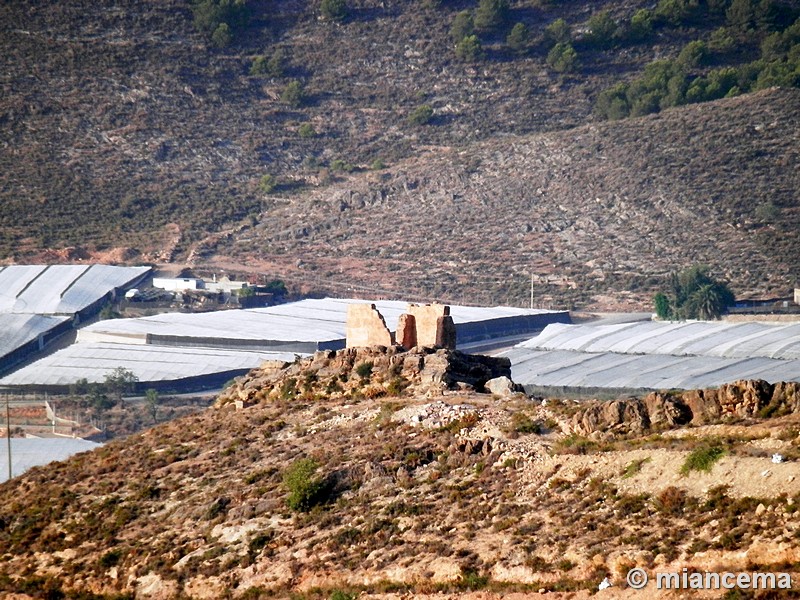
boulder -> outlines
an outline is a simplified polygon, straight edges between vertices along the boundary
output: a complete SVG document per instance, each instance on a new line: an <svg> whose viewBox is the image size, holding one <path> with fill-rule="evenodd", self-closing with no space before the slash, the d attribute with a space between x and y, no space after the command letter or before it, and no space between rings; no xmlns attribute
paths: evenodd
<svg viewBox="0 0 800 600"><path fill-rule="evenodd" d="M500 396L505 397L513 395L517 391L517 387L511 379L505 376L502 376L491 379L486 382L484 387L489 393Z"/></svg>

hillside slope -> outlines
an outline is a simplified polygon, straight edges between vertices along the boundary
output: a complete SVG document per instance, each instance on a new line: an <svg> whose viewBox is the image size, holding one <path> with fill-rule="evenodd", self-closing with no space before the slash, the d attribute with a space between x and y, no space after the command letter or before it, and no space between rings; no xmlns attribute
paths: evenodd
<svg viewBox="0 0 800 600"><path fill-rule="evenodd" d="M431 179L424 166L438 155L460 157L445 169L441 189L464 187L463 179L490 181L495 172L504 177L483 190L490 213L467 211L496 237L494 224L519 221L526 230L519 258L509 258L517 272L531 264L538 275L580 279L583 268L571 264L597 260L609 286L597 282L599 271L579 282L579 294L544 288L537 291L565 303L627 283L625 272L664 271L663 266L651 267L646 241L639 240L619 265L588 254L572 237L593 236L610 224L609 239L616 238L613 207L584 230L572 221L569 203L589 191L608 203L611 194L631 203L667 202L705 219L707 197L735 228L773 200L777 235L755 238L753 280L794 269L796 220L796 97L766 92L715 106L698 105L645 122L663 130L662 144L676 149L672 156L650 163L646 126L625 123L598 126L604 140L594 143L592 129L570 132L593 121L592 106L599 93L620 81L634 79L653 59L677 57L688 41L707 38L726 18L711 14L674 26L659 26L644 40L601 47L587 43L586 22L605 8L620 24L651 3L617 0L560 3L514 2L505 24L481 37L486 58L474 63L457 60L449 30L458 11L477 8L476 1L350 0L350 14L341 24L320 18L319 2L253 0L250 23L225 49L216 49L192 25L191 4L184 0L124 2L69 0L55 6L24 0L0 5L0 256L7 260L58 259L41 251L78 245L99 252L122 246L112 257L163 262L194 260L207 244L195 245L211 233L236 231L257 221L271 233L292 229L283 204L302 205L341 194L340 180L373 196L382 190L381 175L368 172L377 160L403 171L411 181ZM467 226L470 236L458 258L444 238L445 261L474 263L499 282L484 285L493 302L524 298L505 263L499 273L485 263L483 245L472 241L476 230ZM560 74L547 65L546 27L561 17L569 24L581 60L574 71ZM403 238L391 225L398 215L375 204L356 248L394 250ZM474 286L454 284L475 274L440 263L427 282L404 282L402 287L425 296L475 293ZM737 48L692 69L697 75L724 64L738 65L755 58L765 31L737 37ZM751 252L734 261L728 250L721 270L733 275L740 292L750 289L747 273ZM671 224L685 233L692 248L707 244L705 223L687 217ZM504 38L516 20L529 26L531 40L523 53L512 53ZM239 263L284 269L286 259L253 264L261 249L242 242ZM786 125L742 136L742 128L762 112ZM260 76L249 74L255 58L284 56L276 73ZM348 233L335 230L336 210L293 229L332 227L331 243ZM682 129L684 118L695 126L707 121L717 139L702 135L688 140ZM544 164L503 153L509 140L530 148ZM600 155L633 169L620 180L617 173L601 173ZM414 125L408 118L422 104L431 106L434 118L426 125ZM547 190L534 198L538 212L523 215L515 202L533 202L521 189ZM561 241L527 242L537 229L562 230ZM283 96L293 81L305 89L301 102L293 103ZM348 265L336 264L313 273L318 282ZM786 280L759 287L761 293L786 292ZM713 252L691 251L689 258L718 264ZM263 175L275 176L279 186L268 194L260 184ZM693 168L668 174L684 154ZM504 247L495 254L505 262L515 249ZM561 174L576 182L575 192L567 191ZM279 245L264 252L269 259L285 250ZM388 269L376 266L385 288ZM546 181L525 176L526 167ZM797 10L797 0L779 3ZM423 201L405 185L414 203ZM547 131L551 137L524 139ZM266 240L247 235L252 245ZM449 217L444 208L429 213ZM400 251L400 270L408 262ZM568 167L559 152L570 154Z"/></svg>
<svg viewBox="0 0 800 600"><path fill-rule="evenodd" d="M582 126L569 131L522 137L508 136L464 148L439 148L380 173L357 177L303 199L280 198L259 226L233 237L234 243L215 249L220 253L263 258L266 263L307 283L341 282L376 287L402 295L404 291L425 293L453 301L524 303L528 297L531 272L535 277L537 302L595 302L603 292L634 290L630 298L649 302L655 277L697 262L712 265L721 276L729 279L736 294L785 294L800 269L797 250L800 221L800 90L767 90L753 95L665 111L657 115L613 123ZM772 206L778 215L766 220L759 216L763 207Z"/></svg>
<svg viewBox="0 0 800 600"><path fill-rule="evenodd" d="M39 597L67 597L208 598L329 598L336 588L386 597L481 589L509 592L575 592L585 598L608 575L617 587L601 597L642 597L624 586L624 574L635 564L651 572L683 569L796 571L799 563L800 481L796 479L797 435L798 386L781 386L793 394L770 404L782 418L754 419L737 390L739 422L675 429L668 395L656 402L647 421L635 420L635 401L592 406L582 412L573 401L540 403L521 396L494 397L453 381L467 357L446 351L373 348L321 353L278 370L273 366L254 371L227 391L214 409L158 427L64 462L36 469L0 487L0 593ZM707 470L680 472L688 455L706 456L715 452ZM566 433L593 422L592 440ZM772 465L770 455L781 451L791 461ZM237 411L233 401L241 397L256 403ZM694 395L693 411L701 407L703 395Z"/></svg>

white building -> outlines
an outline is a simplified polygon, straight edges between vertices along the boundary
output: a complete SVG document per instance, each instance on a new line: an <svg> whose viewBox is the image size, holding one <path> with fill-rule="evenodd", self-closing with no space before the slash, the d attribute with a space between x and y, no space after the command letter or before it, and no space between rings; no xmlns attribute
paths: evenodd
<svg viewBox="0 0 800 600"><path fill-rule="evenodd" d="M214 292L221 292L230 293L236 290L244 289L250 287L247 281L231 281L228 277L224 276L217 280L209 281L205 280L202 282L204 285L204 289Z"/></svg>
<svg viewBox="0 0 800 600"><path fill-rule="evenodd" d="M204 283L202 279L190 278L153 278L152 286L169 291L178 291L199 290L204 289Z"/></svg>

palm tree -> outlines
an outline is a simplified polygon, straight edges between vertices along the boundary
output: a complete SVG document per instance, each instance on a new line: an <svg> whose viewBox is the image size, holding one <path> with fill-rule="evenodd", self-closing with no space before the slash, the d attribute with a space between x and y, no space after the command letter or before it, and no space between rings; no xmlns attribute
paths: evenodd
<svg viewBox="0 0 800 600"><path fill-rule="evenodd" d="M715 284L704 284L697 289L690 297L687 306L688 312L693 313L696 318L705 320L718 319L727 307L720 289Z"/></svg>

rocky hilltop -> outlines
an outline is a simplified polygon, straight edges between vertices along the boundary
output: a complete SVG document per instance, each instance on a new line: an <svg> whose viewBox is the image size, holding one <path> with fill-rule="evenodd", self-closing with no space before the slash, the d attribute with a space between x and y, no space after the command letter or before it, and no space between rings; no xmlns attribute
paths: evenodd
<svg viewBox="0 0 800 600"><path fill-rule="evenodd" d="M800 561L800 482L796 478L800 423L795 413L796 387L778 386L789 403L773 413L746 411L734 419L706 410L706 425L682 426L684 419L660 420L650 411L648 427L586 427L590 407L568 400L530 399L486 378L506 372L504 362L445 351L377 347L320 354L288 365L268 364L236 382L204 413L179 419L66 461L39 468L0 486L0 592L11 598L324 598L354 595L381 598L420 597L495 596L588 598L606 576L615 586L598 597L639 597L623 583L627 570L636 565L650 572L682 569L796 571ZM719 406L763 388L759 382L743 382L717 395ZM643 401L670 412L667 395ZM617 404L604 403L597 414L620 412Z"/></svg>
<svg viewBox="0 0 800 600"><path fill-rule="evenodd" d="M574 416L566 428L582 435L602 434L641 433L648 431L692 425L696 426L718 423L724 420L773 417L800 413L800 385L796 382L779 382L774 385L762 380L742 380L712 389L694 390L683 392L653 392L642 398L623 399L610 402L587 402Z"/></svg>
<svg viewBox="0 0 800 600"><path fill-rule="evenodd" d="M455 388L483 392L487 384L491 387L501 384L501 377L507 382L506 390L510 393L510 359L468 354L455 350L416 347L406 351L400 346L349 349L337 351L318 351L312 357L287 364L279 361L269 362L238 381L218 398L217 407L237 401L246 406L264 400L288 399L296 397L312 400L322 397L335 401L361 397L376 398L388 395L398 395L402 392L413 395L441 395L444 391Z"/></svg>

